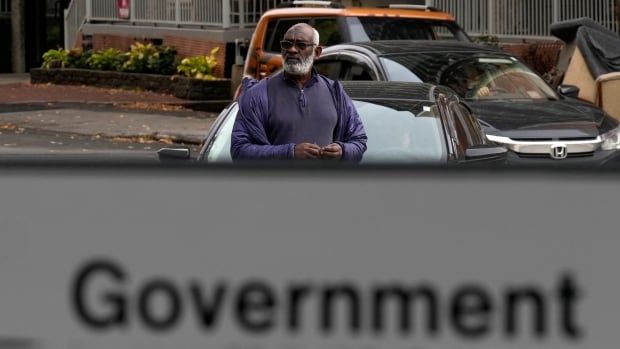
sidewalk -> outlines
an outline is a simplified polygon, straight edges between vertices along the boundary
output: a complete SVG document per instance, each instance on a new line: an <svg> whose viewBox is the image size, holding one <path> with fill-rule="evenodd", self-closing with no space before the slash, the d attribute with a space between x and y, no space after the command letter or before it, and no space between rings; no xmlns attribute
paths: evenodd
<svg viewBox="0 0 620 349"><path fill-rule="evenodd" d="M168 95L162 95L150 92L100 88L85 86L77 86L42 84L30 84L28 74L0 74L0 125L10 124L19 127L106 137L139 137L168 138L176 142L200 144L218 114L187 109L193 103Z"/></svg>

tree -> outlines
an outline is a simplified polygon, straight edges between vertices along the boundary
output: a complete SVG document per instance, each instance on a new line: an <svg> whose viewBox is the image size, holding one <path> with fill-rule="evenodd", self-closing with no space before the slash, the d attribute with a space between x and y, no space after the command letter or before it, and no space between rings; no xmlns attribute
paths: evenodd
<svg viewBox="0 0 620 349"><path fill-rule="evenodd" d="M26 69L25 30L25 0L11 0L11 22L12 44L12 69L14 73L24 73Z"/></svg>
<svg viewBox="0 0 620 349"><path fill-rule="evenodd" d="M615 16L617 25L617 29L620 34L620 0L616 0L615 3Z"/></svg>

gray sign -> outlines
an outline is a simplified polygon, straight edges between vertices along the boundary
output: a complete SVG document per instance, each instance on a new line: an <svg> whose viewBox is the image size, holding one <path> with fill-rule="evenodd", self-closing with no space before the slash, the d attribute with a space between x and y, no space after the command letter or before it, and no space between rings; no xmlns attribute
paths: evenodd
<svg viewBox="0 0 620 349"><path fill-rule="evenodd" d="M284 171L274 172L118 170L76 171L7 171L1 175L3 194L0 203L0 348L313 348L615 348L620 310L616 297L620 293L617 218L617 181L601 176L558 176L553 173L414 172Z"/></svg>

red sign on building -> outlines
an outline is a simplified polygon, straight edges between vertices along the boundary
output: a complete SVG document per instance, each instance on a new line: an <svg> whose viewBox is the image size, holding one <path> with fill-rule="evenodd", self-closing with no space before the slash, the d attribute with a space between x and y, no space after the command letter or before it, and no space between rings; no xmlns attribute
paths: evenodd
<svg viewBox="0 0 620 349"><path fill-rule="evenodd" d="M119 18L124 19L129 19L130 17L130 0L117 0L118 12Z"/></svg>

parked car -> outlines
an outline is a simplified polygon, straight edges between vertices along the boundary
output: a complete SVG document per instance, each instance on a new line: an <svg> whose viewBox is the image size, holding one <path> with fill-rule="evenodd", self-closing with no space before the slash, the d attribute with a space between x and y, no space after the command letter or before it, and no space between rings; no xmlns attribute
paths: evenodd
<svg viewBox="0 0 620 349"><path fill-rule="evenodd" d="M314 6L318 3L324 7L295 7L275 9L265 12L261 17L252 36L244 66L244 75L260 79L271 74L282 67L281 51L279 43L285 33L292 25L302 22L312 25L319 33L321 46L327 46L346 42L376 40L397 39L454 40L472 41L457 24L453 16L449 14L430 7L410 5L393 5L389 8L342 8L340 4L327 1L293 1L290 6L309 4Z"/></svg>
<svg viewBox="0 0 620 349"><path fill-rule="evenodd" d="M362 160L361 164L386 164L399 163L425 165L468 164L504 164L507 150L487 140L483 131L476 118L472 117L469 107L455 96L452 91L431 84L378 82L345 82L343 87L352 98L364 125L368 137L367 148ZM231 136L238 109L238 103L234 102L221 113L208 133L198 159L211 163L232 163L230 152ZM168 149L160 152L160 158L182 157L187 158L190 152Z"/></svg>
<svg viewBox="0 0 620 349"><path fill-rule="evenodd" d="M620 129L617 121L593 105L577 100L578 88L571 86L560 86L557 93L541 78L516 57L495 48L468 43L419 41L378 41L372 42L343 44L326 48L315 65L320 72L333 79L348 80L420 81L448 86L468 103L484 128L489 140L505 145L511 151L508 155L508 162L514 164L557 164L561 163L577 165L586 164L606 164L618 158L620 145Z"/></svg>

